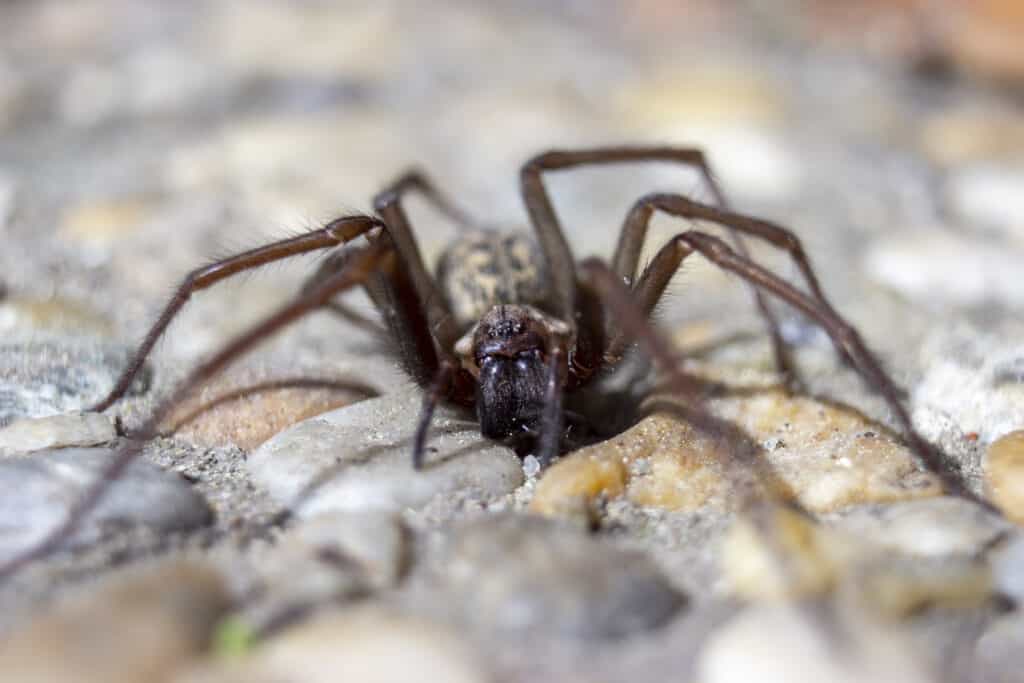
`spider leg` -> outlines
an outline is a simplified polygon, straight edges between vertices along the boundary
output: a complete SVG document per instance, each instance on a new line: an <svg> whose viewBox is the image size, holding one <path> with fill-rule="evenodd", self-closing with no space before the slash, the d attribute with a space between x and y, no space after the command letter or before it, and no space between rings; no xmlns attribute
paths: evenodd
<svg viewBox="0 0 1024 683"><path fill-rule="evenodd" d="M382 201L388 199L388 195L394 195L395 202L400 201L402 196L413 191L418 192L442 214L462 229L474 229L481 224L438 190L436 186L423 171L414 168L408 170L402 174L377 195L377 200Z"/></svg>
<svg viewBox="0 0 1024 683"><path fill-rule="evenodd" d="M219 352L196 368L158 405L139 431L138 438L122 446L94 483L86 491L73 507L65 520L33 547L0 565L0 581L8 578L29 562L44 557L55 550L75 532L83 518L97 506L122 473L139 454L146 442L156 436L158 426L177 404L198 386L207 381L262 341L311 312L325 306L333 296L362 282L379 268L391 272L398 269L394 252L386 245L371 245L358 251L345 269L313 290L303 293L224 346Z"/></svg>
<svg viewBox="0 0 1024 683"><path fill-rule="evenodd" d="M635 162L670 162L692 167L698 171L711 193L716 205L725 208L728 204L702 149L690 147L652 146L611 146L577 150L552 150L531 159L524 167L521 174L524 198L554 280L557 303L556 313L569 322L573 311L575 276L571 254L560 229L557 217L540 177L542 170L558 170L588 165ZM632 282L643 245L643 234L638 240L631 236L635 229L627 218L612 260L612 269ZM753 292L758 309L766 324L772 342L776 364L780 372L788 376L792 375L792 363L775 315L761 292L755 287ZM730 229L730 234L738 252L745 257L749 256L746 246L738 233ZM647 217L631 214L630 219L643 224L642 231L646 232Z"/></svg>
<svg viewBox="0 0 1024 683"><path fill-rule="evenodd" d="M433 279L427 269L412 231L411 225L402 204L403 195L412 189L432 188L429 184L423 185L423 176L413 173L401 177L391 186L375 196L373 202L375 209L386 225L387 232L407 272L417 296L425 309L431 332L436 338L440 349L452 349L459 336L452 313L438 292ZM444 203L444 199L436 195Z"/></svg>
<svg viewBox="0 0 1024 683"><path fill-rule="evenodd" d="M668 280L685 257L696 250L713 263L786 302L819 324L837 345L842 347L852 360L853 366L872 389L880 395L895 415L911 448L924 468L937 476L949 492L973 501L992 511L993 506L969 490L960 473L950 469L939 454L916 430L899 398L899 391L872 353L867 348L857 331L833 310L747 258L738 254L719 238L692 230L672 238L659 252L645 274L655 281ZM642 308L634 301L626 307L613 296L606 297L615 314L625 320L641 315ZM613 288L608 282L608 268L591 260L585 263L591 274L597 274L596 281L606 293ZM666 346L658 350L648 338L639 338L663 364L676 363ZM638 295L645 296L641 290Z"/></svg>
<svg viewBox="0 0 1024 683"><path fill-rule="evenodd" d="M542 468L547 466L558 454L563 431L564 419L563 403L565 375L563 369L567 355L561 345L556 345L549 354L548 374L543 412L536 449L536 456Z"/></svg>
<svg viewBox="0 0 1024 683"><path fill-rule="evenodd" d="M630 211L623 229L622 243L643 244L651 217L656 210L683 218L712 221L739 233L753 236L787 252L799 270L812 296L832 315L838 316L825 296L799 239L794 233L776 224L691 200L683 196L672 194L650 194L639 199ZM648 316L661 296L675 268L654 268L652 264L636 283L639 301ZM619 275L634 283L637 252L631 262L622 264L626 271L614 270ZM611 347L613 353L621 352L628 342L621 334L613 341ZM852 365L853 361L842 346L836 341L836 349L843 361ZM749 254L739 253L744 258L749 259Z"/></svg>
<svg viewBox="0 0 1024 683"><path fill-rule="evenodd" d="M108 408L125 394L157 341L180 310L193 294L235 274L296 255L329 248L344 244L375 227L383 227L379 220L365 216L348 216L333 220L322 228L309 233L253 249L194 270L187 275L148 332L110 393L91 409L100 412Z"/></svg>

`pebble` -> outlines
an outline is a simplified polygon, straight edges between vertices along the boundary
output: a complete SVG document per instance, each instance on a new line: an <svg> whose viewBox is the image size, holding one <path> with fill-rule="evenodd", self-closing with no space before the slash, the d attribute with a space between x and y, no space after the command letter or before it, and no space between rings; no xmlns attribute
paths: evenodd
<svg viewBox="0 0 1024 683"><path fill-rule="evenodd" d="M654 414L616 438L572 453L551 467L539 483L530 509L547 515L579 508L582 501L624 495L636 504L678 511L695 511L706 505L734 508L750 495L795 498L806 508L820 513L863 502L884 502L938 495L941 489L933 476L919 471L910 451L878 426L849 410L801 397L788 397L774 390L751 397L714 401L710 410L734 433L715 436L715 425L700 431L681 419L666 413ZM648 461L640 474L629 464L642 458ZM773 443L774 449L749 448L745 438L756 444ZM740 455L746 447L753 457Z"/></svg>
<svg viewBox="0 0 1024 683"><path fill-rule="evenodd" d="M909 638L897 629L862 621L836 624L815 605L803 607L787 604L775 604L749 608L733 619L712 636L700 656L696 680L700 683L740 683L754 680L766 683L817 683L824 680L833 683L859 683L863 681L888 681L904 683L929 683L936 680L921 659L915 655Z"/></svg>
<svg viewBox="0 0 1024 683"><path fill-rule="evenodd" d="M197 445L209 447L233 444L245 450L254 449L271 437L296 423L319 414L348 405L360 399L376 395L378 391L366 384L341 378L335 379L313 371L303 373L275 371L262 366L234 369L204 385L198 393L184 400L164 423L162 428L180 438Z"/></svg>
<svg viewBox="0 0 1024 683"><path fill-rule="evenodd" d="M981 307L997 302L1014 307L1024 304L1024 285L1016 275L1019 271L1020 261L1018 254L1004 244L979 236L973 237L938 232L925 235L908 235L881 240L869 249L865 257L865 269L875 281L928 308L936 309L950 306Z"/></svg>
<svg viewBox="0 0 1024 683"><path fill-rule="evenodd" d="M0 429L0 454L25 453L47 449L71 447L96 446L114 441L117 437L114 425L111 419L103 414L91 413L70 413L41 418L17 420L6 427Z"/></svg>
<svg viewBox="0 0 1024 683"><path fill-rule="evenodd" d="M977 639L973 661L975 680L996 683L1019 683L1021 679L1021 653L1024 649L1024 615L1019 610L994 621L981 637Z"/></svg>
<svg viewBox="0 0 1024 683"><path fill-rule="evenodd" d="M484 628L513 632L544 633L588 639L623 637L656 627L670 619L685 603L685 598L671 586L663 575L643 553L623 550L586 534L577 527L538 517L514 515L487 516L458 526L448 540L436 573L436 584L451 598L456 609L463 610L463 617Z"/></svg>
<svg viewBox="0 0 1024 683"><path fill-rule="evenodd" d="M40 417L82 409L99 400L111 389L127 361L131 349L121 346L40 341L0 343L0 425L4 425L19 417ZM138 383L133 386L133 392L145 387L150 376L145 370Z"/></svg>
<svg viewBox="0 0 1024 683"><path fill-rule="evenodd" d="M374 604L363 607L329 611L288 629L269 639L248 657L228 662L207 662L175 678L173 683L273 683L279 681L301 681L305 683L333 683L337 681L359 681L365 683L392 683L428 680L440 683L481 683L492 679L474 652L453 633L442 625L416 617L400 614Z"/></svg>
<svg viewBox="0 0 1024 683"><path fill-rule="evenodd" d="M972 502L960 498L943 496L934 498L897 502L885 506L871 505L846 511L830 522L837 530L869 540L874 544L891 550L922 557L940 557L954 555L972 555L980 552L1008 530L1009 524Z"/></svg>
<svg viewBox="0 0 1024 683"><path fill-rule="evenodd" d="M737 517L722 543L721 567L732 593L747 600L776 602L824 595L836 592L861 611L890 621L904 618L924 607L973 608L984 605L991 600L995 589L993 575L987 563L972 554L962 553L923 555L881 542L869 535L859 535L817 524L808 517L788 508L762 504L747 510Z"/></svg>
<svg viewBox="0 0 1024 683"><path fill-rule="evenodd" d="M1019 524L1024 523L1024 430L1018 430L1009 433L994 441L988 448L984 463L986 484L994 503L1012 520Z"/></svg>
<svg viewBox="0 0 1024 683"><path fill-rule="evenodd" d="M254 633L266 632L309 612L357 598L394 586L406 569L408 548L405 531L395 514L376 512L334 512L317 516L289 529L272 549L256 558L258 577L253 592L258 596L244 605L238 618Z"/></svg>
<svg viewBox="0 0 1024 683"><path fill-rule="evenodd" d="M247 459L247 467L256 483L266 488L275 500L304 516L331 510L397 510L421 508L437 497L449 497L457 494L492 500L510 493L525 481L520 461L511 450L483 438L475 421L446 406L439 406L431 425L424 468L418 472L411 467L411 442L419 417L422 396L416 391L406 391L363 402L301 422L264 443Z"/></svg>
<svg viewBox="0 0 1024 683"><path fill-rule="evenodd" d="M1018 604L1024 603L1024 536L1019 531L1010 537L1008 541L994 552L992 558L992 563L994 582L1000 593L1012 599Z"/></svg>
<svg viewBox="0 0 1024 683"><path fill-rule="evenodd" d="M1011 372L1021 358L1021 349L1007 345L1006 336L977 330L974 326L961 323L942 333L937 333L925 341L920 348L920 356L927 361L922 378L912 389L912 402L915 420L925 407L941 414L958 426L961 432L977 434L976 442L989 445L1000 437L1024 425L1024 387ZM919 421L922 436L938 441L942 436L941 421Z"/></svg>
<svg viewBox="0 0 1024 683"><path fill-rule="evenodd" d="M946 192L951 209L967 224L976 227L997 228L1004 236L1024 241L1024 165L990 165L976 164L961 167L955 170L947 181Z"/></svg>
<svg viewBox="0 0 1024 683"><path fill-rule="evenodd" d="M217 621L230 605L227 591L219 576L204 565L175 559L152 567L123 570L105 577L101 584L87 586L55 604L50 610L0 642L0 670L5 680L27 683L133 683L139 681L166 681L205 650Z"/></svg>
<svg viewBox="0 0 1024 683"><path fill-rule="evenodd" d="M6 559L31 546L65 519L71 508L114 456L114 451L102 448L84 449L45 450L30 456L0 459L0 489L6 493L0 498L0 516L4 521L0 536L0 559ZM213 513L200 494L179 476L138 459L132 464L96 508L84 521L69 542L73 548L88 545L124 526L141 525L160 532L191 530L213 522Z"/></svg>
<svg viewBox="0 0 1024 683"><path fill-rule="evenodd" d="M100 337L109 337L112 331L112 325L108 318L82 302L56 297L45 299L37 299L13 295L0 300L0 331L11 334L42 332L66 332L78 334L90 334Z"/></svg>
<svg viewBox="0 0 1024 683"><path fill-rule="evenodd" d="M770 505L760 505L736 518L722 542L721 566L734 594L749 600L777 600L818 595L830 591L842 569L841 549L843 545L841 536L817 525L811 519L788 508Z"/></svg>

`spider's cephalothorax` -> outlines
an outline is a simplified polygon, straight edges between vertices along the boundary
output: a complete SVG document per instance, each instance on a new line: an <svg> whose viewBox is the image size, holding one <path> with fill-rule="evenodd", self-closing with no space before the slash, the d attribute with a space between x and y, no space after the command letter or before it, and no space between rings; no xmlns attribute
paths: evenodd
<svg viewBox="0 0 1024 683"><path fill-rule="evenodd" d="M223 259L189 273L161 314L109 395L94 409L105 410L125 394L153 346L191 294L239 272L299 254L339 247L363 236L369 243L346 252L344 258L327 259L297 296L194 370L151 416L78 503L64 522L35 547L0 567L0 578L59 546L97 504L178 401L259 342L312 311L327 308L368 326L380 327L355 315L334 298L347 289L364 285L378 309L404 367L426 392L413 448L413 463L423 464L426 433L438 401L477 407L482 434L498 438L524 433L537 437L535 451L542 464L557 454L561 440L563 395L587 384L600 369L617 365L635 339L652 355L675 386L686 386L674 356L648 320L681 262L694 252L751 284L771 335L777 365L783 376L794 377L787 350L763 294L771 294L796 309L827 331L841 357L885 400L923 466L937 475L951 492L981 502L915 430L900 399L900 393L855 331L833 308L823 294L798 238L781 226L729 210L700 149L664 147L607 147L542 153L521 167L520 188L536 240L481 231L478 223L454 206L419 172L406 173L374 198L377 217L349 216L335 219L320 229ZM637 199L623 222L617 247L608 264L593 258L576 263L543 181L543 173L587 165L652 161L676 163L699 171L715 200L707 205L677 194L650 194ZM455 223L471 232L444 254L436 278L426 269L403 206L403 196L416 190ZM681 232L664 244L641 273L638 265L651 217L658 211L682 218L720 224L732 234L736 248L698 229ZM803 277L806 292L783 280L750 259L738 235L752 236L787 252Z"/></svg>

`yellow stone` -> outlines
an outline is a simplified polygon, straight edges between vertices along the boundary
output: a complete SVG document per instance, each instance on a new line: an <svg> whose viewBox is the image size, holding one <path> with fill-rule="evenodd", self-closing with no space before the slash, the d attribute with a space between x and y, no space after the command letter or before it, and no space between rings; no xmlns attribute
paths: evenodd
<svg viewBox="0 0 1024 683"><path fill-rule="evenodd" d="M108 243L138 228L152 214L152 207L149 203L139 200L112 200L105 202L100 202L78 205L65 212L60 228L60 235L65 238L81 241L99 243Z"/></svg>
<svg viewBox="0 0 1024 683"><path fill-rule="evenodd" d="M774 505L759 505L737 517L722 543L721 564L733 592L740 597L753 600L779 600L819 595L831 590L841 569L840 535L820 527L807 517L791 509Z"/></svg>
<svg viewBox="0 0 1024 683"><path fill-rule="evenodd" d="M547 515L570 515L589 508L590 503L602 496L611 498L622 495L628 474L623 459L601 453L591 458L580 452L576 456L561 460L549 469L539 483L530 505L531 511Z"/></svg>
<svg viewBox="0 0 1024 683"><path fill-rule="evenodd" d="M1024 429L1008 433L995 441L988 448L985 460L985 474L987 486L992 499L1008 518L1019 524L1024 524Z"/></svg>
<svg viewBox="0 0 1024 683"><path fill-rule="evenodd" d="M912 453L891 434L853 410L803 397L793 397L772 388L707 402L698 429L689 420L701 412L662 395L649 403L658 410L614 439L574 452L552 467L540 481L532 505L534 510L548 515L591 505L598 496L612 497L624 495L637 504L678 511L695 510L707 505L731 510L756 499L796 499L804 508L822 513L858 503L896 501L942 494L937 477L919 470Z"/></svg>

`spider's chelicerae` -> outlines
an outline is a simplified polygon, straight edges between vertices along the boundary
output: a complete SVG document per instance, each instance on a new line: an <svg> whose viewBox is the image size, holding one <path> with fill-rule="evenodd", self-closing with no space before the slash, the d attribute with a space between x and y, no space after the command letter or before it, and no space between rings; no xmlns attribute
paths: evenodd
<svg viewBox="0 0 1024 683"><path fill-rule="evenodd" d="M57 547L104 494L176 403L258 342L316 309L339 306L332 299L347 289L362 285L380 312L404 368L426 392L412 455L414 467L422 466L426 432L438 401L475 408L483 436L499 439L527 437L542 464L557 454L563 430L562 396L586 385L601 370L619 363L635 339L674 378L681 377L674 356L647 320L685 257L695 252L751 284L769 328L779 371L791 378L787 349L763 297L767 293L793 306L827 332L839 353L887 403L922 465L938 475L950 492L975 498L913 427L896 388L856 332L827 302L797 236L776 224L730 211L700 149L667 147L608 147L543 153L529 160L520 170L521 191L536 239L480 230L420 173L407 173L374 197L375 216L343 216L312 232L247 251L192 271L183 281L109 395L94 408L104 411L125 394L155 343L192 293L240 272L303 253L346 247L331 255L292 301L233 341L193 371L140 428L139 440L125 446L64 522L38 545L0 569L0 577ZM594 259L575 261L543 181L543 173L587 165L645 161L672 162L697 169L715 199L711 206L676 194L649 194L638 199L628 213L610 264ZM423 261L402 203L405 195L417 191L455 222L468 229L444 252L433 278ZM735 249L716 237L693 229L671 237L642 272L636 272L650 219L657 212L722 224L733 234ZM787 252L803 276L806 293L750 260L739 235L755 237Z"/></svg>

